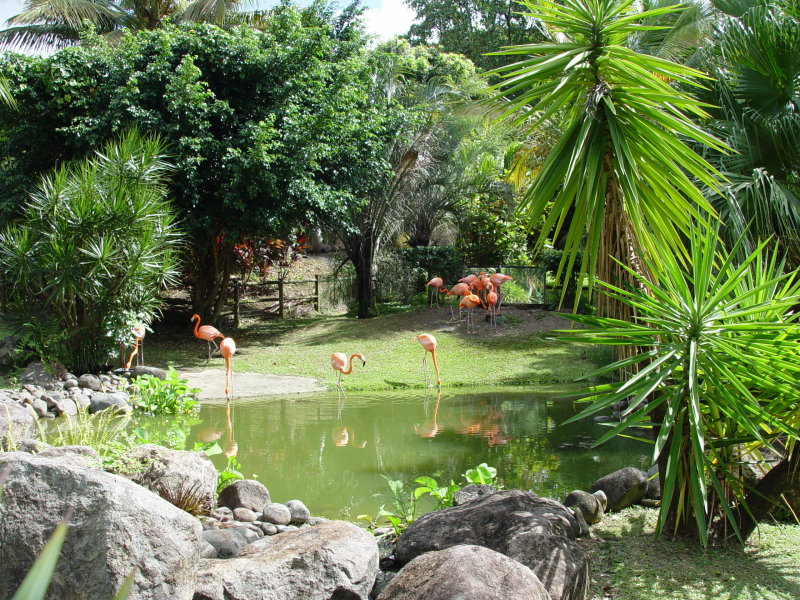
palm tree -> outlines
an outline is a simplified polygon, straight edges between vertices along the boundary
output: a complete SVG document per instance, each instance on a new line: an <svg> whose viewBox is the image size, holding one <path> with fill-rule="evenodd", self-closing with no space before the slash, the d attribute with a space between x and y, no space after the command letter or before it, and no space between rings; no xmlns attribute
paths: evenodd
<svg viewBox="0 0 800 600"><path fill-rule="evenodd" d="M596 279L616 285L637 285L625 266L641 273L641 255L664 245L680 256L685 254L683 238L693 220L701 220L713 210L694 182L695 178L710 189L718 189L717 173L712 166L683 143L681 137L724 152L725 146L690 120L708 116L702 103L677 88L678 83L699 89L698 79L707 79L701 72L656 56L635 52L625 45L651 28L641 22L679 12L683 7L670 5L640 12L634 0L521 0L532 16L540 20L550 37L546 42L505 48L497 54L522 55L523 59L497 71L505 80L496 86L499 97L509 99L506 115L518 123L529 121L532 129L552 118L560 119L563 133L543 164L520 206L532 224L543 218L544 224L536 246L540 249L549 237L563 236L564 253L557 276L568 277L576 268L593 283ZM630 320L629 308L601 295L600 308L607 316Z"/></svg>
<svg viewBox="0 0 800 600"><path fill-rule="evenodd" d="M739 239L746 230L753 246L759 240L773 235L790 254L794 266L800 263L800 92L800 16L790 3L765 4L751 0L715 2L723 12L705 46L705 67L717 80L707 94L708 101L720 107L713 124L716 135L737 151L728 155L709 152L706 157L727 177L722 196L712 196L715 207L727 226L723 233L731 240Z"/></svg>
<svg viewBox="0 0 800 600"><path fill-rule="evenodd" d="M27 0L23 11L7 20L10 26L0 32L0 48L40 49L47 48L58 49L79 43L81 29L89 22L99 33L113 37L128 29L136 30L156 28L168 17L177 22L210 22L220 25L228 21L240 6L240 0L155 0L151 1L137 0Z"/></svg>

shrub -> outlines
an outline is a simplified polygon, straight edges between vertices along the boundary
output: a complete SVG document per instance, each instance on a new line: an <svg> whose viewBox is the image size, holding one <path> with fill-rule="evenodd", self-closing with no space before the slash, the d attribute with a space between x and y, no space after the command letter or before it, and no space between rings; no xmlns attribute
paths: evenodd
<svg viewBox="0 0 800 600"><path fill-rule="evenodd" d="M78 372L90 372L107 363L117 349L117 339L130 339L130 327L143 315L148 323L160 305L158 291L176 280L179 236L171 207L166 198L165 177L169 167L163 160L163 146L159 140L142 138L132 132L111 143L93 157L72 165L62 165L44 178L32 194L21 218L0 233L0 277L10 292L10 309L35 328L36 350L44 360L56 360Z"/></svg>
<svg viewBox="0 0 800 600"><path fill-rule="evenodd" d="M168 414L172 415L193 413L198 405L195 395L201 391L197 388L189 388L187 380L179 378L177 371L170 367L165 380L149 375L145 375L135 378L132 382L134 393L132 400L135 407L145 412L153 414Z"/></svg>

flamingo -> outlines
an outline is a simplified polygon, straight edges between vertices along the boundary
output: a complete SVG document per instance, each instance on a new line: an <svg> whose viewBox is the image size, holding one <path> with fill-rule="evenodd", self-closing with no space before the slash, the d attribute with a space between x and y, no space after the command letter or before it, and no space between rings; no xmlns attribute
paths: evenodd
<svg viewBox="0 0 800 600"><path fill-rule="evenodd" d="M339 372L337 378L337 385L340 390L342 390L341 381L341 375L346 375L352 372L353 366L353 361L356 357L362 361L362 366L365 366L366 362L366 358L360 353L355 353L350 356L349 361L349 368L345 370L348 360L346 354L337 352L331 355L331 367Z"/></svg>
<svg viewBox="0 0 800 600"><path fill-rule="evenodd" d="M471 274L467 276L458 280L461 283L466 283L470 288L478 278L479 277L473 274Z"/></svg>
<svg viewBox="0 0 800 600"><path fill-rule="evenodd" d="M140 324L131 328L131 332L134 337L134 345L133 350L126 364L125 369L130 369L133 358L139 354L139 346L143 341L146 331L145 326ZM142 352L140 356L143 362L143 343L142 346ZM139 363L139 357L137 357L137 366Z"/></svg>
<svg viewBox="0 0 800 600"><path fill-rule="evenodd" d="M441 381L440 374L436 358L436 354L437 340L432 334L420 334L414 337L423 347L425 351L423 358L423 366L425 370L426 378L426 385L429 385L427 371L427 352L431 353L433 362L437 377L437 386L441 386Z"/></svg>
<svg viewBox="0 0 800 600"><path fill-rule="evenodd" d="M490 316L490 324L492 328L496 331L496 306L498 299L498 294L492 288L492 284L490 283L488 288L487 299L486 301Z"/></svg>
<svg viewBox="0 0 800 600"><path fill-rule="evenodd" d="M452 286L450 290L445 290L447 296L455 295L462 296L468 295L470 292L470 287L468 283L464 282L460 282ZM452 305L451 307L451 321L454 317L452 310ZM459 319L460 321L460 314Z"/></svg>
<svg viewBox="0 0 800 600"><path fill-rule="evenodd" d="M467 333L474 333L475 331L474 318L472 316L472 310L479 305L485 306L479 297L474 294L468 294L463 297L459 304L460 309L463 308L467 308ZM472 328L474 331L470 331L470 321L472 321Z"/></svg>
<svg viewBox="0 0 800 600"><path fill-rule="evenodd" d="M224 337L219 346L220 353L224 359L226 367L226 383L225 392L227 401L231 399L230 390L230 376L232 368L231 365L231 359L236 351L236 346L234 340L229 337Z"/></svg>
<svg viewBox="0 0 800 600"><path fill-rule="evenodd" d="M513 278L507 275L500 273L494 273L489 278L494 287L498 293L498 300L496 308L496 313L499 312L500 305L502 304L502 299L501 285L506 281L512 280Z"/></svg>
<svg viewBox="0 0 800 600"><path fill-rule="evenodd" d="M443 293L447 291L444 287L443 279L440 277L433 277L426 285L432 287L431 294L431 309L433 307L434 296L438 307L438 293Z"/></svg>
<svg viewBox="0 0 800 600"><path fill-rule="evenodd" d="M194 314L190 320L191 322L198 321L195 325L193 333L196 338L206 340L208 343L208 361L210 361L212 352L211 349L211 344L214 343L214 349L216 350L219 348L214 340L216 338L225 338L224 334L223 334L213 326L208 325L200 326L200 322L201 318L198 314Z"/></svg>

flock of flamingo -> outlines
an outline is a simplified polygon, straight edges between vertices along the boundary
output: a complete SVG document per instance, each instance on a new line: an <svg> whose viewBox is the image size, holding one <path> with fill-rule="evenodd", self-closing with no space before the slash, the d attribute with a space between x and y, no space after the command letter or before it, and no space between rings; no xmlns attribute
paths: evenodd
<svg viewBox="0 0 800 600"><path fill-rule="evenodd" d="M431 287L431 307L438 304L440 294L463 297L459 303L459 321L462 308L467 310L467 333L475 332L473 309L480 305L489 311L491 327L496 327L496 317L502 302L501 287L504 282L513 279L509 276L499 273L495 273L489 276L482 272L477 275L471 274L461 279L448 290L445 286L441 277L434 277L426 285ZM206 340L208 345L208 362L212 355L212 344L224 359L226 368L226 378L225 391L226 399L231 400L231 388L230 384L232 367L231 360L236 351L235 340L226 336L213 326L201 324L201 317L195 313L190 320L194 325L193 333L196 338ZM354 360L359 359L364 367L367 361L363 354L355 353L348 357L345 353L337 352L331 355L330 363L332 368L337 371L337 387L342 392L341 376L352 373ZM430 352L436 374L437 386L441 387L441 379L436 356L437 340L432 334L423 333L412 338L421 344L424 350L423 367L426 377L426 384L430 385L427 366L427 357ZM131 332L135 344L124 368L129 370L135 356L138 364L143 358L143 341L146 331L145 326L140 324L131 328ZM218 338L222 338L219 345L214 341ZM451 319L454 317L451 306Z"/></svg>

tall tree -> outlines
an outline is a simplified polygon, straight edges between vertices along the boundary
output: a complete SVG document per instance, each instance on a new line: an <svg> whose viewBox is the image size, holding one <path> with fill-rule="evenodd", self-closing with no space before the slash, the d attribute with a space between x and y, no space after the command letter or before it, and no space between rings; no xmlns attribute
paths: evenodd
<svg viewBox="0 0 800 600"><path fill-rule="evenodd" d="M484 55L502 46L509 46L524 43L541 36L534 18L520 12L521 7L513 0L406 0L406 4L416 11L418 23L412 24L407 36L413 44L437 44L443 51L462 54L470 59L478 67L483 70L496 68L508 62L504 57Z"/></svg>
<svg viewBox="0 0 800 600"><path fill-rule="evenodd" d="M545 43L520 45L497 53L506 56L522 56L520 61L496 71L505 78L498 86L500 96L511 99L506 113L518 123L529 121L533 129L550 118L560 119L562 135L542 165L521 206L532 224L544 218L538 248L550 237L558 237L565 226L564 253L558 274L569 276L582 250L579 273L615 285L636 285L625 265L640 270L639 254L663 245L680 255L685 253L682 237L691 222L712 208L694 183L695 179L715 190L718 186L714 168L682 142L682 137L723 151L723 145L692 122L689 116L707 117L701 102L676 88L678 83L698 88L697 80L706 78L701 72L654 56L635 52L624 45L631 36L648 29L641 20L680 11L682 7L668 6L640 13L634 0L523 0L529 16L539 18L551 38ZM605 315L628 320L631 315L625 306L601 296L600 304Z"/></svg>
<svg viewBox="0 0 800 600"><path fill-rule="evenodd" d="M207 320L216 316L224 305L233 261L232 247L244 236L281 236L294 227L307 225L319 214L340 215L353 195L342 182L349 177L370 180L385 167L384 146L372 142L387 129L379 110L365 110L370 104L371 71L362 52L364 41L358 21L345 21L318 7L299 9L289 6L276 9L265 32L244 28L226 32L212 25L168 26L127 36L113 49L97 35L88 36L82 46L64 50L49 58L12 56L2 66L25 118L7 109L0 110L0 122L7 134L0 142L5 159L0 166L0 180L5 186L3 217L13 219L33 180L58 161L83 156L120 130L134 123L143 131L158 133L168 142L176 168L171 189L191 243L187 275L193 286L193 308Z"/></svg>

